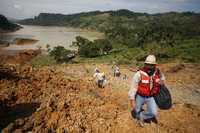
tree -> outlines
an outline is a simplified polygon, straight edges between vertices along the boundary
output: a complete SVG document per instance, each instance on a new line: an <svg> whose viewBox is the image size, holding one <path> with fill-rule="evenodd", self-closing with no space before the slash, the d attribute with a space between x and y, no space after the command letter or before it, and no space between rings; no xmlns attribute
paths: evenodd
<svg viewBox="0 0 200 133"><path fill-rule="evenodd" d="M87 39L80 36L77 36L76 38L76 42L74 42L74 45L78 46L78 52L80 56L87 57L96 57L101 55L106 54L112 49L112 46L109 40L105 39L97 39L93 41L95 42L90 41Z"/></svg>
<svg viewBox="0 0 200 133"><path fill-rule="evenodd" d="M99 47L99 48L101 52L100 53L101 55L105 53L108 53L111 49L112 51L113 46L112 48L112 45L108 39L98 39L94 40L94 45L98 45L95 47Z"/></svg>
<svg viewBox="0 0 200 133"><path fill-rule="evenodd" d="M70 59L68 55L71 54L71 51L66 49L62 46L57 46L53 48L50 52L50 56L53 56L56 61L61 63L64 62L68 62Z"/></svg>

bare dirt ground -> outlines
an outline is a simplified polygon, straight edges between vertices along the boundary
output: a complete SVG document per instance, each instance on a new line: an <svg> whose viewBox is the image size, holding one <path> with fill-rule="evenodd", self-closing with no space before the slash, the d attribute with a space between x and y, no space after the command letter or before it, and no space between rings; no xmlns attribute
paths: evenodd
<svg viewBox="0 0 200 133"><path fill-rule="evenodd" d="M196 74L200 72L200 66L192 64L169 64L160 66L166 77L167 82L166 83L169 88L173 98L173 107L169 110L158 110L158 124L153 123L145 124L144 128L139 127L135 120L131 117L128 96L127 95L131 80L134 73L130 71L128 66L120 66L122 77L118 78L114 78L112 75L111 65L102 64L97 66L107 74L108 83L105 88L101 89L96 86L92 77L94 69L97 65L87 64L70 64L68 65L60 65L48 67L37 68L33 68L29 66L24 66L5 67L0 72L0 131L4 133L11 132L21 133L30 131L39 133L52 132L64 133L65 132L96 132L100 132L104 133L108 132L121 133L172 133L176 132L181 133L200 133L200 85L200 76ZM124 74L128 75L127 81L122 78Z"/></svg>
<svg viewBox="0 0 200 133"><path fill-rule="evenodd" d="M0 65L7 64L15 64L13 65L20 64L26 64L26 62L30 61L32 59L37 56L37 55L41 53L41 51L39 50L19 50L21 51L15 50L11 50L10 55L7 53L9 51L5 51L0 49Z"/></svg>

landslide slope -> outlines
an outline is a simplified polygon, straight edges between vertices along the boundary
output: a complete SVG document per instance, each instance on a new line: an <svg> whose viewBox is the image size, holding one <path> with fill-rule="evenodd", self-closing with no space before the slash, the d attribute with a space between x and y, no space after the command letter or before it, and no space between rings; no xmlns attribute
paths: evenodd
<svg viewBox="0 0 200 133"><path fill-rule="evenodd" d="M184 132L191 133L200 133L200 106L191 103L186 103L182 101L178 102L179 98L173 103L173 108L167 111L158 110L158 124L153 123L145 124L144 128L139 127L135 121L131 118L127 93L132 73L125 67L121 67L122 73L128 73L128 80L124 80L121 78L115 78L111 76L111 66L107 65L98 66L106 73L109 82L105 88L101 89L97 87L92 79L92 75L95 65L77 64L79 65L65 65L37 68L33 68L29 66L22 66L24 67L15 66L11 68L7 68L1 69L0 74L0 129L3 133L10 132L26 132L30 131L39 133L52 132L64 133L65 132L99 132L106 133L104 132L128 133L126 132L135 133L147 133L145 132L153 133L157 132L163 133L168 132L175 133L173 132L184 133ZM176 91L171 90L174 99L176 100ZM173 82L171 81L168 83L173 86ZM167 77L171 76L169 71Z"/></svg>

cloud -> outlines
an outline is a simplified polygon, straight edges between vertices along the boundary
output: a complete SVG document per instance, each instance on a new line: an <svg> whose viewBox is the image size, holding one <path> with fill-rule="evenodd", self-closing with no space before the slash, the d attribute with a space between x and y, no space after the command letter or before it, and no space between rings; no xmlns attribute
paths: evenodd
<svg viewBox="0 0 200 133"><path fill-rule="evenodd" d="M14 8L19 9L23 8L20 6L22 5L15 4L14 3Z"/></svg>
<svg viewBox="0 0 200 133"><path fill-rule="evenodd" d="M183 3L194 2L198 2L200 0L169 0L170 2Z"/></svg>

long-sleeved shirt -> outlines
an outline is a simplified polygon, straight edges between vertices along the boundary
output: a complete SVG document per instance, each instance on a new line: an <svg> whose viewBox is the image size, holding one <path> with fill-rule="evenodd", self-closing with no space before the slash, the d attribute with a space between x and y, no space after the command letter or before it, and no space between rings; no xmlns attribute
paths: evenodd
<svg viewBox="0 0 200 133"><path fill-rule="evenodd" d="M97 79L98 80L105 80L104 75L103 73L94 73L93 77Z"/></svg>
<svg viewBox="0 0 200 133"><path fill-rule="evenodd" d="M134 100L135 98L136 93L138 89L138 85L140 81L140 71L137 71L133 77L133 80L132 78L130 89L128 93L129 97L129 99L130 99ZM160 77L159 75L160 80L165 80L165 78L163 74L164 73L160 73Z"/></svg>
<svg viewBox="0 0 200 133"><path fill-rule="evenodd" d="M93 76L96 80L96 82L97 84L99 80L103 80L103 86L105 86L107 82L107 81L104 74L102 73L100 73L96 72L96 74L95 72Z"/></svg>

